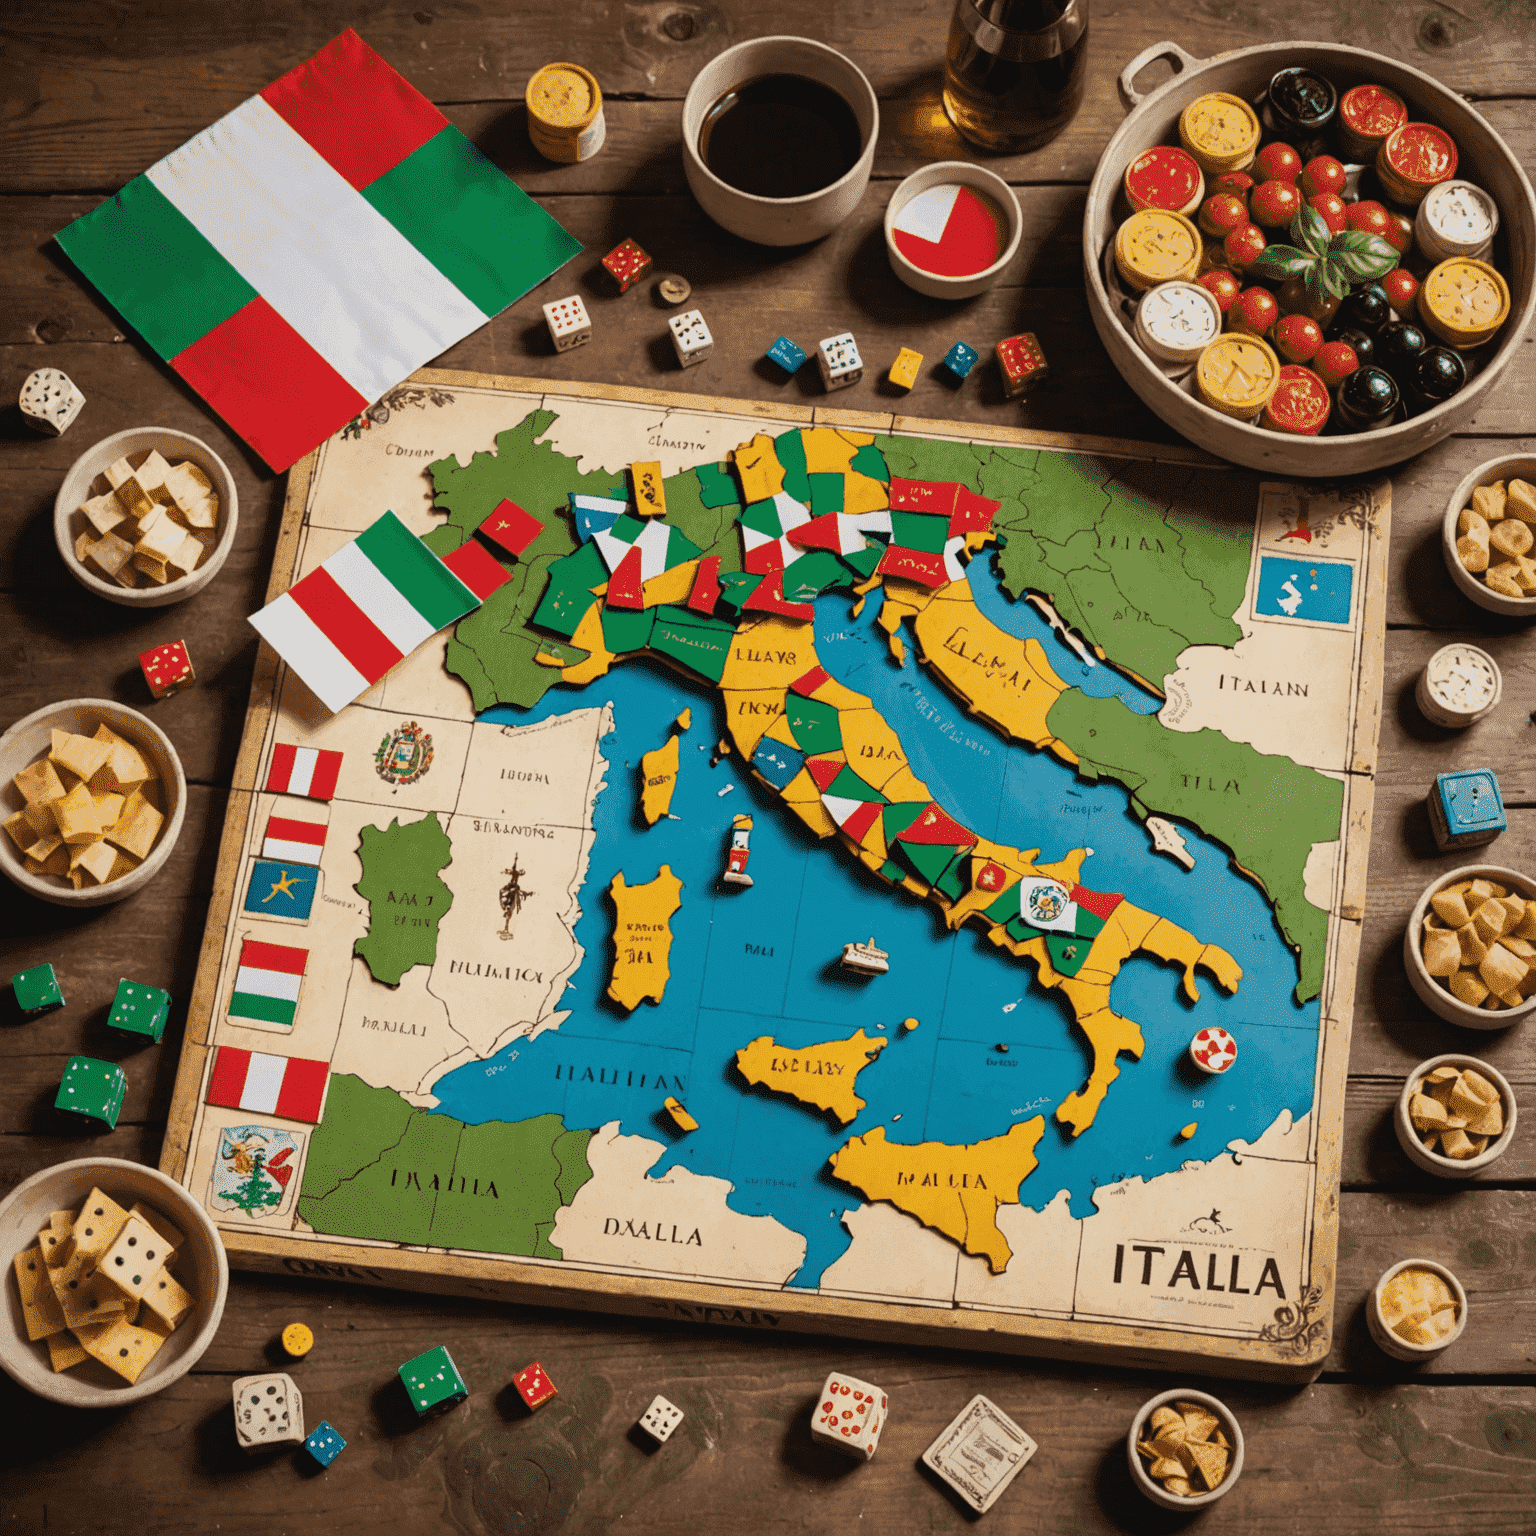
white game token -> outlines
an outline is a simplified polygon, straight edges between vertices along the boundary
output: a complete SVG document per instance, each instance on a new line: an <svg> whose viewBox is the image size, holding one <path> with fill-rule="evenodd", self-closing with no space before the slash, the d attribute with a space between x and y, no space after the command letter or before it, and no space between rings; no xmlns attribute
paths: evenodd
<svg viewBox="0 0 1536 1536"><path fill-rule="evenodd" d="M1502 693L1502 677L1496 662L1485 652L1467 643L1454 643L1441 648L1430 658L1416 684L1416 699L1423 713L1433 723L1449 729L1460 729L1481 720L1495 708Z"/></svg>
<svg viewBox="0 0 1536 1536"><path fill-rule="evenodd" d="M1500 223L1497 205L1487 192L1467 181L1448 181L1433 187L1420 204L1415 223L1415 238L1426 255L1436 262L1456 257L1484 259Z"/></svg>
<svg viewBox="0 0 1536 1536"><path fill-rule="evenodd" d="M1222 331L1222 316L1214 295L1195 283L1175 280L1157 285L1143 296L1136 310L1136 338L1145 351L1159 363L1193 366L1208 343Z"/></svg>
<svg viewBox="0 0 1536 1536"><path fill-rule="evenodd" d="M977 1394L923 1454L922 1461L980 1514L988 1511L1035 1452L1038 1444L984 1395Z"/></svg>

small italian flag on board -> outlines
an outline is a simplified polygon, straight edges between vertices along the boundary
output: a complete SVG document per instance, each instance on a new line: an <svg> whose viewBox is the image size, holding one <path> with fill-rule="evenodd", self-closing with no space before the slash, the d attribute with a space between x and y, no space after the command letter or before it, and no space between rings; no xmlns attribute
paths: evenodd
<svg viewBox="0 0 1536 1536"><path fill-rule="evenodd" d="M290 743L278 743L274 747L265 787L268 792L294 795L328 802L335 794L344 755L341 751L303 747Z"/></svg>
<svg viewBox="0 0 1536 1536"><path fill-rule="evenodd" d="M267 1054L222 1045L216 1049L213 1067L205 1097L208 1104L317 1124L321 1119L329 1075L329 1062Z"/></svg>
<svg viewBox="0 0 1536 1536"><path fill-rule="evenodd" d="M174 152L56 237L67 255L140 334L276 470L283 471L406 377L527 293L582 248L352 29Z"/></svg>
<svg viewBox="0 0 1536 1536"><path fill-rule="evenodd" d="M331 712L345 707L430 636L478 606L481 599L392 512L386 514L249 620Z"/></svg>
<svg viewBox="0 0 1536 1536"><path fill-rule="evenodd" d="M228 1011L230 1020L270 1024L292 1028L309 952L305 949L247 939L243 942Z"/></svg>

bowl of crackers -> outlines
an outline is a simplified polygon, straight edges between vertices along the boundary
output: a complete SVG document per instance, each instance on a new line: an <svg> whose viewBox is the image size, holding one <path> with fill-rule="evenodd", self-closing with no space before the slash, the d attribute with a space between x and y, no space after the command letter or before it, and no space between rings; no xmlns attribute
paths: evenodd
<svg viewBox="0 0 1536 1536"><path fill-rule="evenodd" d="M193 436L167 428L150 427L116 433L85 451L69 469L54 501L54 537L63 561L80 585L113 603L144 607L168 606L194 594L212 581L232 547L238 520L237 491L228 468L209 446Z"/></svg>
<svg viewBox="0 0 1536 1536"><path fill-rule="evenodd" d="M1131 1478L1146 1497L1162 1507L1186 1512L1203 1508L1223 1497L1237 1481L1244 1463L1244 1435L1229 1409L1215 1397L1194 1390L1173 1390L1157 1395L1136 1411L1126 1442Z"/></svg>
<svg viewBox="0 0 1536 1536"><path fill-rule="evenodd" d="M0 1204L0 1240L9 1270L4 1326L0 1326L0 1367L27 1391L76 1407L118 1407L154 1394L186 1374L213 1341L227 1296L228 1266L221 1239L207 1214L187 1191L156 1169L117 1159L87 1158L58 1164L20 1183Z"/></svg>
<svg viewBox="0 0 1536 1536"><path fill-rule="evenodd" d="M1453 1272L1437 1261L1411 1257L1392 1266L1380 1278L1366 1304L1368 1329L1374 1342L1387 1354L1401 1361L1419 1362L1435 1357L1458 1339L1465 1330L1468 1310L1466 1292Z"/></svg>
<svg viewBox="0 0 1536 1536"><path fill-rule="evenodd" d="M1472 601L1487 610L1510 616L1536 620L1536 456L1514 455L1487 461L1467 475L1451 498L1443 521L1442 552L1455 585Z"/></svg>
<svg viewBox="0 0 1536 1536"><path fill-rule="evenodd" d="M20 889L56 905L82 907L106 906L140 890L163 867L179 835L185 814L187 788L181 762L167 735L142 714L112 700L74 699L49 705L16 722L0 738L0 870Z"/></svg>
<svg viewBox="0 0 1536 1536"><path fill-rule="evenodd" d="M1404 934L1404 961L1412 987L1423 1002L1446 1021L1473 1029L1504 1029L1529 1017L1536 1008L1536 881L1513 869L1491 865L1465 866L1440 877L1419 897Z"/></svg>
<svg viewBox="0 0 1536 1536"><path fill-rule="evenodd" d="M1450 1052L1421 1063L1406 1079L1394 1113L1394 1128L1403 1151L1416 1166L1441 1178L1464 1179L1475 1177L1504 1154L1511 1142L1517 1121L1517 1106L1511 1085L1495 1068L1476 1058Z"/></svg>

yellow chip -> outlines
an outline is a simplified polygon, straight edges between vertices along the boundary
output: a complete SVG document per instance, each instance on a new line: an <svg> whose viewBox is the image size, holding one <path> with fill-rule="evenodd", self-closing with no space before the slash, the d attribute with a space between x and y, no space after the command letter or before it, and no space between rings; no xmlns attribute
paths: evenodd
<svg viewBox="0 0 1536 1536"><path fill-rule="evenodd" d="M313 1347L314 1339L312 1331L304 1323L296 1322L288 1325L282 1330L281 1341L285 1351L291 1358L301 1358L307 1355Z"/></svg>

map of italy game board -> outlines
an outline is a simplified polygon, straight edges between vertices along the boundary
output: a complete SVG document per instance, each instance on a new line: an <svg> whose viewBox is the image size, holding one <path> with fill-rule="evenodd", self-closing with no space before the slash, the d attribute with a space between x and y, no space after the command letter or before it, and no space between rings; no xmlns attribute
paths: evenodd
<svg viewBox="0 0 1536 1536"><path fill-rule="evenodd" d="M1331 1327L1340 1126L1379 722L1389 488L1278 484L1176 449L625 390L426 371L391 393L294 470L269 594L276 597L390 512L442 557L477 539L511 579L334 715L264 646L239 759L163 1165L208 1206L236 1265L635 1313L1304 1379L1321 1367Z"/></svg>

